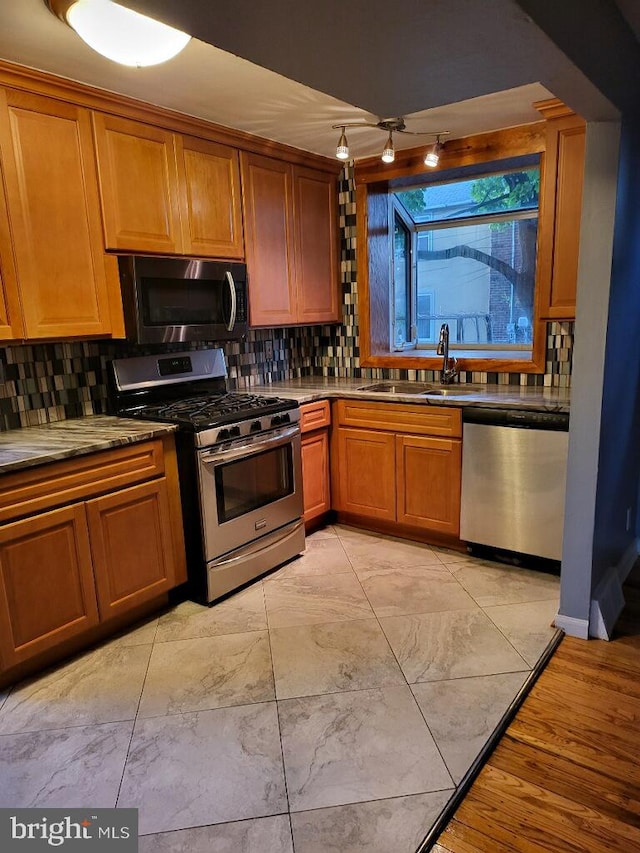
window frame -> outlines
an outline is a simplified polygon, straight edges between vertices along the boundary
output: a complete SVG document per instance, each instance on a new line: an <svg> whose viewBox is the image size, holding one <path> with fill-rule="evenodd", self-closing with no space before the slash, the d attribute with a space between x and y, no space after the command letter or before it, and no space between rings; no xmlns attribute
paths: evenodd
<svg viewBox="0 0 640 853"><path fill-rule="evenodd" d="M440 370L441 358L434 355L432 350L412 348L397 352L392 349L390 309L384 307L384 299L389 304L392 286L389 259L394 257L389 212L390 191L411 187L419 183L419 176L433 175L435 171L424 166L422 148L399 151L393 164L381 167L379 159L373 158L357 163L355 171L356 187L357 256L360 332L360 360L363 367L392 368L415 370ZM528 125L450 141L442 153L436 172L472 167L483 172L494 163L500 171L499 161L505 161L506 170L511 160L528 155L540 155L540 194L538 214L538 246L536 266L532 349L519 351L458 351L458 363L462 371L524 373L544 373L546 349L546 320L542 315L543 284L541 278L543 267L539 261L540 234L544 226L545 121Z"/></svg>
<svg viewBox="0 0 640 853"><path fill-rule="evenodd" d="M390 308L390 347L395 352L415 349L417 345L416 298L416 261L417 236L404 210L390 192L389 197L389 222L393 221L394 232L392 236L393 248L390 258L390 300L392 304ZM407 292L405 296L408 313L408 336L402 346L395 344L396 296L395 267L395 229L396 219L408 236L409 250L409 261L406 272L404 286Z"/></svg>

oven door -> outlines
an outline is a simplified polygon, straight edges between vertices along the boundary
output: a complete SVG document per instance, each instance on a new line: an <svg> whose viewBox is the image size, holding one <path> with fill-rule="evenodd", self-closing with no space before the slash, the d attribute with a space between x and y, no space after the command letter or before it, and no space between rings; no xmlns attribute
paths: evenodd
<svg viewBox="0 0 640 853"><path fill-rule="evenodd" d="M303 509L301 470L301 445L299 425L267 432L235 443L224 449L204 449L198 452L199 483L205 558L207 563L274 531L301 517Z"/></svg>

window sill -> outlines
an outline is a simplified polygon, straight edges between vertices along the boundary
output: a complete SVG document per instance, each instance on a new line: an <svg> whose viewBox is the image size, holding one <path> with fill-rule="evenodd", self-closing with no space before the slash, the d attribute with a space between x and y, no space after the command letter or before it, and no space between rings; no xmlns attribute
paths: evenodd
<svg viewBox="0 0 640 853"><path fill-rule="evenodd" d="M460 370L469 372L544 373L544 361L540 362L535 358L535 354L527 351L489 351L475 350L473 351L451 351L450 355L455 356ZM361 356L361 367L368 367L413 370L428 370L439 371L442 367L443 359L429 351L413 350L401 351L380 351Z"/></svg>

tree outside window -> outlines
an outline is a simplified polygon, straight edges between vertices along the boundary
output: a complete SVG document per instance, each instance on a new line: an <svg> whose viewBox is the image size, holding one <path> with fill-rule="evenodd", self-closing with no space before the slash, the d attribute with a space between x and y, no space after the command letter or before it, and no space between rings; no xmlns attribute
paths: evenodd
<svg viewBox="0 0 640 853"><path fill-rule="evenodd" d="M414 323L405 322L405 326L417 329L417 345L429 348L435 345L440 323L447 322L450 327L452 345L464 348L531 349L534 309L537 228L540 175L538 166L475 177L436 182L394 193L394 199L411 229L411 263L405 256L402 267L406 279L406 270L415 264L414 298L406 301L415 307Z"/></svg>

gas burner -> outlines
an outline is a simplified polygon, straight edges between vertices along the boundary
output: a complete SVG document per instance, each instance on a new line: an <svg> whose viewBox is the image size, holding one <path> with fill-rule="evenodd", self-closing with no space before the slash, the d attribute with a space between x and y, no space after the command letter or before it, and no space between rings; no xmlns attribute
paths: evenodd
<svg viewBox="0 0 640 853"><path fill-rule="evenodd" d="M136 407L128 412L132 416L153 420L178 423L183 427L196 431L237 422L251 416L271 414L276 411L282 411L297 405L294 401L260 395L240 392L226 392L218 394L207 394L176 399L164 402L155 402Z"/></svg>

